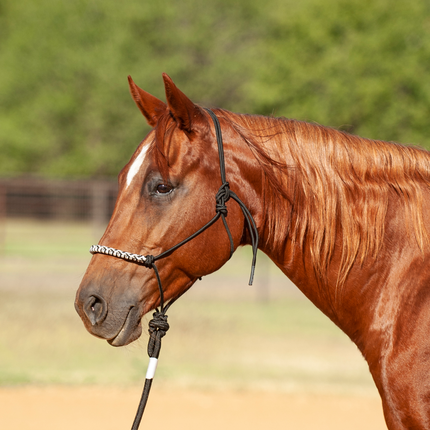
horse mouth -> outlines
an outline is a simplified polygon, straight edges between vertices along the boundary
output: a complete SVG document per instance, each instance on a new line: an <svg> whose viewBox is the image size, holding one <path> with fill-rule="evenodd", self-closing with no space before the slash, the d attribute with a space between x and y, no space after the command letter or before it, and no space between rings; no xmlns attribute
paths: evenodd
<svg viewBox="0 0 430 430"><path fill-rule="evenodd" d="M124 346L136 340L140 336L142 331L140 318L139 317L138 311L135 307L131 307L128 312L123 324L118 332L114 338L107 340L110 345L117 347Z"/></svg>

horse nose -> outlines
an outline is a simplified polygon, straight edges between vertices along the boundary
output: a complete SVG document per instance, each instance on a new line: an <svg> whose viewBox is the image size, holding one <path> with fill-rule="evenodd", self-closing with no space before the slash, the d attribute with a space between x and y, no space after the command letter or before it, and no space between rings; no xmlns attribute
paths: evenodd
<svg viewBox="0 0 430 430"><path fill-rule="evenodd" d="M83 309L86 315L93 326L102 322L106 318L107 312L107 304L105 300L101 297L97 295L91 295L86 299L84 304Z"/></svg>

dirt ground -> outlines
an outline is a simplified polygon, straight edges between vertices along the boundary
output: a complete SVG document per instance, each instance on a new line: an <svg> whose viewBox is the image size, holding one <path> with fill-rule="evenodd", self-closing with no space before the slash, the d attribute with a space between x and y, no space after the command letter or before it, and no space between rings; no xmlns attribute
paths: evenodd
<svg viewBox="0 0 430 430"><path fill-rule="evenodd" d="M198 430L240 429L253 430L270 429L331 430L343 429L353 430L357 429L376 430L386 429L384 422L379 398L367 396L354 396L291 394L268 392L235 392L184 390L177 388L168 391L153 388L140 429L159 428ZM130 429L140 394L140 388L88 387L32 387L23 388L0 388L0 428L11 430L88 430L109 430Z"/></svg>
<svg viewBox="0 0 430 430"><path fill-rule="evenodd" d="M163 350L164 362L153 388L140 430L159 428L174 430L259 430L263 429L316 430L385 430L380 402L363 359L349 340L336 332L332 323L319 317L320 313L310 305L305 307L294 286L285 284L285 276L274 273L261 254L254 288L248 287L250 253L244 249L244 254L237 254L223 270L202 281L176 305L171 315L172 328ZM92 243L90 226L8 221L7 247L12 255L0 259L0 320L5 330L0 331L0 430L112 430L131 429L142 387L133 385L146 369L145 343L119 351L93 338L86 333L73 307L74 294L88 263L87 245ZM63 249L64 244L74 244L77 252L85 248L85 257ZM41 243L45 258L33 259L34 250L41 252ZM345 393L341 394L309 394L308 387L316 392ZM119 388L119 381L125 385L129 388ZM265 392L257 388L268 387Z"/></svg>

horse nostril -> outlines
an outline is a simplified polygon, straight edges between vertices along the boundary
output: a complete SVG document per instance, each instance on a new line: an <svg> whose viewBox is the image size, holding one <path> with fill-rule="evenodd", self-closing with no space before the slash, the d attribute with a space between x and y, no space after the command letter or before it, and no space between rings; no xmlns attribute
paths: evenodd
<svg viewBox="0 0 430 430"><path fill-rule="evenodd" d="M90 296L84 305L84 311L93 326L94 325L100 323L104 320L107 314L107 305L104 299L98 296Z"/></svg>

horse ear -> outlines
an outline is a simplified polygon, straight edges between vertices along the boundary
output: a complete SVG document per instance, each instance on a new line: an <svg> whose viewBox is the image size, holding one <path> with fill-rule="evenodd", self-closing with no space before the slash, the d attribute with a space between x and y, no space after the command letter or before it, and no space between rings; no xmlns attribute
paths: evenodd
<svg viewBox="0 0 430 430"><path fill-rule="evenodd" d="M167 107L165 103L138 87L134 82L130 76L128 76L128 80L129 84L130 92L136 104L142 113L145 117L149 125L153 127L157 124L159 117L166 111Z"/></svg>
<svg viewBox="0 0 430 430"><path fill-rule="evenodd" d="M178 89L169 76L165 73L163 73L163 77L165 88L167 104L171 113L178 124L179 128L187 132L193 131L198 121L205 118L200 107L194 104L183 92Z"/></svg>

